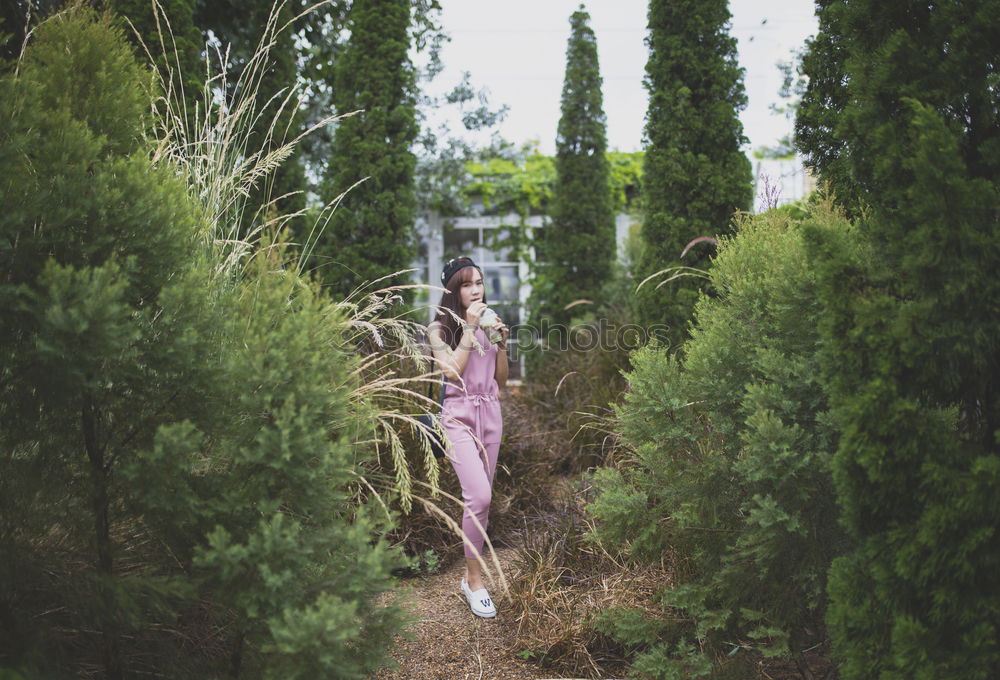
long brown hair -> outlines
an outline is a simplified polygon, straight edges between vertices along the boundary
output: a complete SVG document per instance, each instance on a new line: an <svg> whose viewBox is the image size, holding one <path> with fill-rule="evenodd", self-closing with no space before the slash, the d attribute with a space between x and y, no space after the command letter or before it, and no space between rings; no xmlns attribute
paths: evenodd
<svg viewBox="0 0 1000 680"><path fill-rule="evenodd" d="M465 282L473 280L475 271L484 276L480 268L475 264L464 267L453 274L445 286L447 292L443 293L439 305L439 310L433 322L442 325L443 333L443 338L452 350L456 348L460 339L458 331L459 323L457 319L465 320L466 308L461 305L460 286ZM482 302L487 303L485 289L484 289Z"/></svg>

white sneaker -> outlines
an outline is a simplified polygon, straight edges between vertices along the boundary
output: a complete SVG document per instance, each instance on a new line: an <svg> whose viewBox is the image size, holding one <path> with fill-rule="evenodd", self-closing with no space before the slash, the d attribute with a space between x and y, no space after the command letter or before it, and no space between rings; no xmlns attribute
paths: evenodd
<svg viewBox="0 0 1000 680"><path fill-rule="evenodd" d="M463 577L461 584L461 588L467 599L473 613L478 616L485 618L491 618L496 616L496 609L486 588L482 588L475 591L471 590Z"/></svg>

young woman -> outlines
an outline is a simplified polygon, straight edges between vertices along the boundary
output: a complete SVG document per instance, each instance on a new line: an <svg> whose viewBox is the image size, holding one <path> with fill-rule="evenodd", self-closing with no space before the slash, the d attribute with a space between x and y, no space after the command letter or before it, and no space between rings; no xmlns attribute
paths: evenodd
<svg viewBox="0 0 1000 680"><path fill-rule="evenodd" d="M441 422L451 446L449 456L461 485L464 504L462 528L465 539L466 575L460 585L475 615L488 618L496 615L496 610L482 579L479 558L483 553L492 489L502 431L502 419L498 395L508 376L506 346L509 330L498 317L492 328L500 337L499 343L492 343L480 324L482 314L487 308L482 272L469 257L452 259L445 266L440 279L447 290L442 296L439 314L427 329L435 361L447 380Z"/></svg>

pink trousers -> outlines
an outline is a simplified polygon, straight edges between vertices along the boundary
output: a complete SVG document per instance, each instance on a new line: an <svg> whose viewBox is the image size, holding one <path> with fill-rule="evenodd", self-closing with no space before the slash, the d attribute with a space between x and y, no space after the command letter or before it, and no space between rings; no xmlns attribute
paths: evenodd
<svg viewBox="0 0 1000 680"><path fill-rule="evenodd" d="M492 485L498 457L500 443L487 443L482 446L474 439L465 439L452 443L451 461L460 482L464 504L462 527L466 539L464 550L466 559L474 559L482 555L485 542L485 531L488 525L488 518L492 494Z"/></svg>

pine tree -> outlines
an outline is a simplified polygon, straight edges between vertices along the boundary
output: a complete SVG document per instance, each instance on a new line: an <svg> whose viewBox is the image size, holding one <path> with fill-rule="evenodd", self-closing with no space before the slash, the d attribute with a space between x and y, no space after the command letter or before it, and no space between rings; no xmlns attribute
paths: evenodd
<svg viewBox="0 0 1000 680"><path fill-rule="evenodd" d="M576 310L568 311L564 308L576 299L588 299L596 303L602 286L609 280L615 256L615 226L606 153L606 117L603 110L602 83L599 68L596 37L589 25L590 17L582 5L570 18L571 32L567 48L566 67L556 145L556 182L550 209L551 223L537 235L538 276L535 280L533 294L538 303L538 314L555 324L567 324Z"/></svg>
<svg viewBox="0 0 1000 680"><path fill-rule="evenodd" d="M93 630L91 658L109 678L122 678L128 664L123 635L137 633L137 617L126 614L145 599L155 609L179 594L167 574L157 586L137 574L123 579L120 529L127 514L121 471L137 452L150 445L157 424L191 418L200 391L211 393L209 376L194 369L206 343L212 344L211 303L201 295L188 310L176 302L203 284L189 257L198 249L200 227L183 182L169 167L152 168L144 141L150 122L148 92L153 78L137 65L121 34L109 29L110 19L87 21L67 12L37 27L17 78L4 77L0 99L9 104L0 120L0 192L5 207L0 222L2 257L0 280L0 364L4 365L0 409L5 508L2 525L19 529L4 533L4 599L21 603L4 618L20 648L5 648L3 657L38 669L37 677L51 676L64 660L57 653L60 623ZM62 612L59 619L35 618L38 592ZM59 549L42 537L58 526ZM88 567L69 566L68 553Z"/></svg>
<svg viewBox="0 0 1000 680"><path fill-rule="evenodd" d="M797 125L799 145L838 199L858 215L857 243L813 233L812 251L828 310L824 330L828 352L825 373L842 439L833 467L845 526L860 547L831 568L829 624L844 678L991 678L1000 662L1000 542L996 536L1000 520L1000 384L1000 285L995 273L1000 262L1000 123L996 103L1000 3L993 0L972 3L950 0L938 3L821 2L820 30L804 62L810 80Z"/></svg>
<svg viewBox="0 0 1000 680"><path fill-rule="evenodd" d="M397 554L380 539L385 524L353 499L360 455L350 436L363 429L365 414L349 399L358 367L338 309L265 245L246 270L223 276L201 215L178 168L157 158L151 138L150 73L138 66L115 20L76 8L49 19L35 30L18 74L0 76L0 263L0 594L0 674L9 667L26 677L68 677L97 673L110 679L155 674L173 677L359 678L378 668L400 623L400 610L376 605L376 595L389 588Z"/></svg>
<svg viewBox="0 0 1000 680"><path fill-rule="evenodd" d="M671 271L645 284L634 298L636 318L647 324L668 324L671 341L680 343L687 335L687 325L703 279L684 275L656 289L657 284L680 270L672 269L681 266L705 270L709 258L704 246L698 246L681 259L682 250L693 238L729 233L734 211L749 209L752 200L751 165L741 149L746 140L737 114L746 104L734 38L726 34L730 17L727 0L651 0L649 7L649 51L645 83L650 94L645 133L647 141L643 185L644 224L641 231L645 246L636 274L637 282L666 268Z"/></svg>
<svg viewBox="0 0 1000 680"><path fill-rule="evenodd" d="M411 148L418 131L415 108L415 75L409 60L410 3L404 0L355 0L349 14L350 38L335 66L334 99L338 113L361 112L339 122L327 167L323 198L328 201L351 189L320 235L314 251L315 267L334 295L345 296L359 286L409 267L415 251L413 225L415 217L414 175L416 160ZM367 177L360 185L350 188Z"/></svg>

